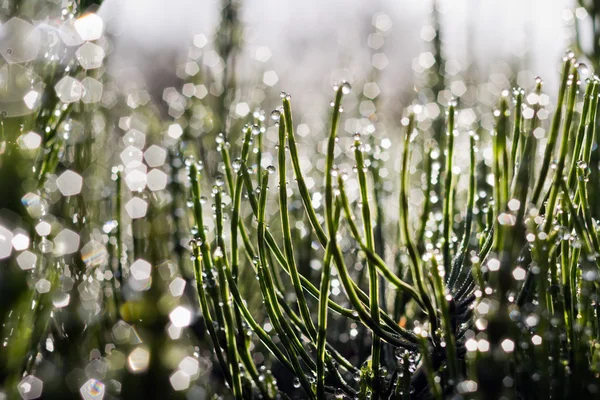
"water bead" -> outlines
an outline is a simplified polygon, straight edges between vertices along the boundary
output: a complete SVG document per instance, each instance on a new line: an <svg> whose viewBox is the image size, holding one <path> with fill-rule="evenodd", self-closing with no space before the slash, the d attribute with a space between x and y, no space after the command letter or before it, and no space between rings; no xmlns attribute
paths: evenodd
<svg viewBox="0 0 600 400"><path fill-rule="evenodd" d="M576 66L580 75L582 76L586 76L589 72L589 69L587 65L583 63L578 63Z"/></svg>
<svg viewBox="0 0 600 400"><path fill-rule="evenodd" d="M279 121L281 116L281 112L278 110L276 109L272 111L270 116L273 121Z"/></svg>
<svg viewBox="0 0 600 400"><path fill-rule="evenodd" d="M565 57L567 60L572 59L574 58L575 54L573 50L569 49L568 48L565 52Z"/></svg>
<svg viewBox="0 0 600 400"><path fill-rule="evenodd" d="M185 158L184 163L187 167L189 167L193 165L195 161L194 157L193 156L189 156Z"/></svg>
<svg viewBox="0 0 600 400"><path fill-rule="evenodd" d="M346 95L350 93L352 89L351 84L346 81L345 80L342 84L341 89L343 94L347 94Z"/></svg>
<svg viewBox="0 0 600 400"><path fill-rule="evenodd" d="M242 161L240 158L236 158L232 163L232 167L235 172L241 171L240 170L242 165Z"/></svg>
<svg viewBox="0 0 600 400"><path fill-rule="evenodd" d="M266 169L267 171L270 175L274 174L276 170L274 166L273 165L269 165Z"/></svg>

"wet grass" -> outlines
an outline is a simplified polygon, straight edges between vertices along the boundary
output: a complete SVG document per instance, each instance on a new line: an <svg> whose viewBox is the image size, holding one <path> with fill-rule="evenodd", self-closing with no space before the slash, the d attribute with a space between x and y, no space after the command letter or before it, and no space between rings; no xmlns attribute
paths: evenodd
<svg viewBox="0 0 600 400"><path fill-rule="evenodd" d="M196 226L203 227L202 213L214 215L216 230L197 234L202 252L195 252L197 281L201 303L211 302L215 313L228 313L230 305L262 344L249 351L249 341L239 341L231 349L236 325L227 318L213 339L219 360L225 358L226 379L236 398L251 398L255 386L264 395L299 396L303 398L444 398L458 394L463 398L565 398L576 395L591 396L600 389L597 374L598 301L598 235L586 188L597 185L596 178L590 179L590 156L594 150L599 81L595 77L580 83L579 67L571 53L566 55L558 98L547 140L539 140L542 82L538 78L531 93L517 89L498 98L493 132L457 130L455 120L461 102L451 102L446 110L444 142L432 146L445 155L445 166L438 166L440 177L432 176L431 143L421 138L412 106L406 110L402 130L393 136L404 137L399 175L388 177L399 190L399 220L387 220L387 215L373 216L373 199L379 196L370 160L374 149L364 143L360 134L352 135L350 152L336 156L344 96L351 92L348 82L336 86L330 114L330 133L325 146L323 184L308 190L299 154L304 152L295 138L290 95L282 93L282 107L270 114L279 134L274 150L278 164L258 172L248 164L248 146L266 130L248 125L240 143L220 143L228 184L212 188L214 205L202 204L196 188L192 192ZM241 288L227 259L235 259L236 275L240 251L248 254L246 265L253 268L262 300L263 327L259 327L240 296ZM416 149L426 156L419 174L425 174L425 196L442 199L442 212L434 213L426 202L421 215L415 216L409 192L411 153ZM391 264L376 252L373 222L398 225L398 236L385 238L387 244L400 256ZM458 196L455 185L461 174L454 171L455 138L469 136L460 151L468 153L467 196ZM271 368L256 376L252 358L244 360L239 371L236 353L267 352L272 359ZM227 213L220 204L224 191L232 196L230 241L223 240L222 223ZM301 252L316 252L321 261L316 276L297 261ZM216 286L228 288L216 291L203 286L201 275L214 275L212 259L218 259ZM198 188L203 172L190 160L191 187ZM491 158L480 153L481 135L490 135ZM264 375L276 374L284 383L265 389ZM312 244L298 238L298 225L309 229ZM352 171L340 171L336 165L349 159L356 164ZM303 215L289 212L291 203L302 205ZM545 146L540 164L536 166L536 147ZM344 293L331 296L333 279ZM315 206L314 193L323 193L324 202ZM239 391L239 378L254 381ZM357 195L352 202L347 194L348 183ZM240 218L245 202L252 215ZM241 143L241 157L229 160ZM294 179L285 171L289 162L293 167ZM284 382L293 376L293 386ZM477 175L490 170L481 180ZM348 343L350 328L355 332Z"/></svg>

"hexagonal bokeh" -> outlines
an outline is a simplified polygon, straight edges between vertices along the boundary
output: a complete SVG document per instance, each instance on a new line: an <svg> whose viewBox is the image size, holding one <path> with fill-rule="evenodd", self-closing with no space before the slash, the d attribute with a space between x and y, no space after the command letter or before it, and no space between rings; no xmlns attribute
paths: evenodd
<svg viewBox="0 0 600 400"><path fill-rule="evenodd" d="M190 356L186 356L178 365L179 369L181 370L190 376L196 376L200 371L200 367L198 359Z"/></svg>
<svg viewBox="0 0 600 400"><path fill-rule="evenodd" d="M24 251L16 258L17 264L18 264L20 269L25 270L30 270L35 268L37 261L37 255L34 253L30 251Z"/></svg>
<svg viewBox="0 0 600 400"><path fill-rule="evenodd" d="M148 207L148 203L144 200L138 197L135 197L129 200L125 206L125 208L129 216L133 219L143 218L146 215Z"/></svg>
<svg viewBox="0 0 600 400"><path fill-rule="evenodd" d="M271 86L275 85L277 83L279 79L277 73L274 71L266 71L263 76L263 81L266 85Z"/></svg>
<svg viewBox="0 0 600 400"><path fill-rule="evenodd" d="M79 391L81 395L84 400L96 400L103 399L105 394L105 387L104 383L96 379L92 378L85 382L81 387Z"/></svg>
<svg viewBox="0 0 600 400"><path fill-rule="evenodd" d="M42 137L38 134L34 132L29 132L19 136L17 139L17 143L21 149L33 150L40 147L42 141Z"/></svg>
<svg viewBox="0 0 600 400"><path fill-rule="evenodd" d="M117 343L127 343L131 334L131 326L124 321L120 320L114 325L112 329L112 335L114 339Z"/></svg>
<svg viewBox="0 0 600 400"><path fill-rule="evenodd" d="M67 19L60 27L58 31L60 37L65 44L70 47L78 46L84 43L84 41L80 35L75 28L75 20L71 19Z"/></svg>
<svg viewBox="0 0 600 400"><path fill-rule="evenodd" d="M65 76L56 84L55 89L57 95L60 100L64 103L71 103L79 101L82 97L84 93L84 87L81 82L74 78L69 76Z"/></svg>
<svg viewBox="0 0 600 400"><path fill-rule="evenodd" d="M78 174L70 170L64 172L57 178L56 183L61 193L65 196L71 196L79 194L81 191L83 183L83 178Z"/></svg>
<svg viewBox="0 0 600 400"><path fill-rule="evenodd" d="M152 169L147 175L147 184L148 188L152 191L157 191L165 189L168 181L168 177L166 173L158 169Z"/></svg>
<svg viewBox="0 0 600 400"><path fill-rule="evenodd" d="M182 306L177 306L169 315L171 322L175 327L182 328L187 326L191 323L192 315L191 311L187 308Z"/></svg>
<svg viewBox="0 0 600 400"><path fill-rule="evenodd" d="M35 287L36 289L40 294L47 293L49 292L51 288L51 284L48 280L44 279L40 279L36 284Z"/></svg>
<svg viewBox="0 0 600 400"><path fill-rule="evenodd" d="M132 191L142 191L146 186L147 182L146 165L140 164L135 167L131 168L131 167L126 168L125 182L128 188Z"/></svg>
<svg viewBox="0 0 600 400"><path fill-rule="evenodd" d="M130 267L130 273L133 278L137 280L145 280L149 278L151 274L151 270L152 268L150 263L142 259L137 259Z"/></svg>
<svg viewBox="0 0 600 400"><path fill-rule="evenodd" d="M152 145L146 150L144 154L144 158L147 164L152 168L161 166L165 163L167 152L164 148L156 145Z"/></svg>
<svg viewBox="0 0 600 400"><path fill-rule="evenodd" d="M45 221L41 221L36 225L35 229L37 234L40 236L44 237L49 235L52 227L51 224Z"/></svg>
<svg viewBox="0 0 600 400"><path fill-rule="evenodd" d="M150 354L148 350L142 347L138 347L129 354L127 361L127 365L129 370L133 373L140 373L145 371L148 367L150 359Z"/></svg>
<svg viewBox="0 0 600 400"><path fill-rule="evenodd" d="M105 245L99 242L94 240L90 240L81 250L81 256L83 261L87 267L93 267L97 266L104 265L108 263L109 255Z"/></svg>
<svg viewBox="0 0 600 400"><path fill-rule="evenodd" d="M30 400L40 398L42 394L43 388L43 382L38 378L32 375L28 375L21 380L17 386L18 391L21 396L22 400Z"/></svg>
<svg viewBox="0 0 600 400"><path fill-rule="evenodd" d="M17 234L15 230L14 235L14 236L11 242L12 242L13 248L18 251L26 250L29 246L30 242L30 239L28 235L22 231L18 233Z"/></svg>
<svg viewBox="0 0 600 400"><path fill-rule="evenodd" d="M120 156L121 160L126 167L134 167L141 164L143 157L143 153L140 149L133 146L128 146L121 152Z"/></svg>
<svg viewBox="0 0 600 400"><path fill-rule="evenodd" d="M363 89L363 94L367 97L371 99L373 99L377 97L380 93L380 91L379 87L376 82L366 82Z"/></svg>
<svg viewBox="0 0 600 400"><path fill-rule="evenodd" d="M0 259L6 258L10 256L12 252L13 246L12 247L13 234L11 231L0 225Z"/></svg>
<svg viewBox="0 0 600 400"><path fill-rule="evenodd" d="M32 217L36 218L41 216L44 204L41 198L37 193L29 192L24 195L21 199L21 203Z"/></svg>
<svg viewBox="0 0 600 400"><path fill-rule="evenodd" d="M35 73L31 68L27 68L19 64L0 63L5 65L0 66L0 115L7 117L21 116L30 114L38 108L44 88L44 84L42 78Z"/></svg>
<svg viewBox="0 0 600 400"><path fill-rule="evenodd" d="M190 376L186 373L180 370L178 370L171 375L169 379L172 386L175 391L182 391L188 389L190 385Z"/></svg>
<svg viewBox="0 0 600 400"><path fill-rule="evenodd" d="M123 136L123 141L127 146L131 146L139 149L143 149L146 139L146 135L142 132L136 129L131 129Z"/></svg>
<svg viewBox="0 0 600 400"><path fill-rule="evenodd" d="M103 84L99 81L95 79L90 77L85 77L81 82L84 90L82 99L81 99L83 103L88 104L96 103L100 101L102 97L103 89Z"/></svg>
<svg viewBox="0 0 600 400"><path fill-rule="evenodd" d="M86 41L92 41L100 39L103 33L104 25L102 18L98 15L94 13L87 13L77 19L74 23L74 27L77 32L82 39Z"/></svg>
<svg viewBox="0 0 600 400"><path fill-rule="evenodd" d="M102 64L105 54L104 49L98 45L88 42L86 42L77 50L76 55L77 60L81 66L85 69L94 69L99 68Z"/></svg>
<svg viewBox="0 0 600 400"><path fill-rule="evenodd" d="M183 133L183 131L182 127L178 124L171 124L168 129L167 133L170 138L174 139L178 139Z"/></svg>
<svg viewBox="0 0 600 400"><path fill-rule="evenodd" d="M182 278L180 277L176 277L169 285L169 290L172 296L177 297L179 297L183 295L186 285L186 281Z"/></svg>
<svg viewBox="0 0 600 400"><path fill-rule="evenodd" d="M36 58L40 47L41 31L37 29L29 23L19 18L13 18L0 26L0 53L8 63L22 63L30 61Z"/></svg>
<svg viewBox="0 0 600 400"><path fill-rule="evenodd" d="M80 237L77 233L72 231L68 229L64 229L56 235L53 241L54 245L53 253L56 255L63 255L75 253L79 248L80 241Z"/></svg>

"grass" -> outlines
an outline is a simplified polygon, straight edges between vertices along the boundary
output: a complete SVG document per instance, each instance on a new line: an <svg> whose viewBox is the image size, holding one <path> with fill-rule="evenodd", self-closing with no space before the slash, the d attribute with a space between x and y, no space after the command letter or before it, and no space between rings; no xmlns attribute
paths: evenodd
<svg viewBox="0 0 600 400"><path fill-rule="evenodd" d="M349 201L345 188L349 173L337 170L335 154L343 96L351 91L347 82L336 87L331 114L331 128L326 148L323 191L326 199L320 216L307 189L294 133L290 96L283 94L282 108L273 113L278 126L277 167L271 166L254 180L244 162L229 186L236 187L235 219L229 244L217 239L218 251L234 255L245 250L253 261L268 319L281 346L272 356L297 379L307 398L326 398L326 394L349 398L430 397L441 399L454 393L467 398L531 398L542 392L542 398L592 394L597 388L595 341L597 334L596 277L598 242L596 226L588 204L588 165L595 138L598 80L587 80L580 113L574 105L580 100L577 63L571 55L565 58L559 96L540 168L534 164L542 84L540 80L526 97L522 89L503 94L494 113L496 120L492 136L492 184L477 184L476 172L489 168L478 150L480 138L473 132L458 132L455 127L455 117L461 106L451 102L446 113L445 167L440 171L444 182L436 196L444 199L441 217L435 222L426 204L424 215L411 219L408 187L410 156L416 147L430 145L418 139L413 110L407 109L400 175L399 237L386 239L408 256L408 263L390 266L375 252L371 205L375 195L370 184L372 169L364 164L368 154L359 134L353 135L354 174L360 196L355 204ZM297 226L289 214L289 202L299 198L306 214L296 221L310 220L312 234L321 248L320 291L301 275L302 266L297 264L290 227ZM351 321L359 322L367 339L358 342L372 347L359 374L355 355L341 347L335 352L336 338ZM456 200L454 161L455 136L469 135L468 193L461 205ZM266 240L273 225L265 220L270 197L279 219L282 237L284 250L275 240ZM401 298L401 305L391 313L379 300L379 273L386 288ZM254 227L251 219L239 220L239 188L243 185L258 225ZM331 299L331 276L338 276L346 296ZM237 228L257 232L239 247ZM289 161L294 166L294 183L290 191L286 168ZM367 266L367 284L359 285L362 273L351 265ZM279 271L288 273L291 286L278 282ZM426 226L413 238L415 220ZM279 197L270 196L269 186L278 185ZM238 282L220 280L218 284L236 287ZM431 180L431 167L425 167L427 186ZM268 349L278 346L258 336ZM198 170L191 168L191 180L196 183ZM394 363L386 354L401 354ZM295 298L297 312L286 302ZM461 224L455 223L457 215L464 215ZM276 183L271 175L277 169L279 173ZM217 228L223 215L217 211ZM195 191L191 198L200 207ZM560 136L558 150L552 147ZM218 351L231 352L226 345ZM215 297L213 305L224 300ZM196 224L203 226L197 215Z"/></svg>
<svg viewBox="0 0 600 400"><path fill-rule="evenodd" d="M136 102L144 93L136 88L122 96L102 70L85 70L67 53L22 64L45 82L40 101L27 115L3 115L1 122L0 187L0 250L5 252L0 273L0 317L3 321L0 371L1 393L10 398L138 398L220 398L475 399L594 398L600 390L599 237L597 225L600 210L593 199L600 188L597 170L597 114L600 80L594 75L582 81L587 73L571 51L563 58L556 104L551 103L538 77L525 88L503 91L492 108L482 100L448 99L439 67L426 71L433 100L407 101L398 124L382 116L384 106L344 81L336 85L321 133L304 134L306 119L284 91L275 110L267 116L259 109L245 116L233 117L239 83L234 75L241 34L238 3L225 1L214 45L226 68L221 75L206 68L184 83L223 89L201 98L176 93L169 97L170 120L162 121L153 103ZM100 79L106 94L98 103L63 103L53 88L64 77ZM376 109L361 132L348 132L357 114L356 102L369 101ZM57 20L79 17L93 1L54 10ZM9 8L10 16L41 12L33 1ZM439 24L434 20L436 67L443 64ZM66 170L82 178L82 188L69 193L72 182L59 179ZM29 146L23 138L30 131L39 133L39 146ZM151 145L163 152L164 162L152 161ZM597 59L576 45L578 58ZM432 105L443 110L432 117L426 109ZM479 117L472 122L463 122L474 109ZM380 72L373 70L367 73L376 82ZM138 189L140 173L148 181Z"/></svg>

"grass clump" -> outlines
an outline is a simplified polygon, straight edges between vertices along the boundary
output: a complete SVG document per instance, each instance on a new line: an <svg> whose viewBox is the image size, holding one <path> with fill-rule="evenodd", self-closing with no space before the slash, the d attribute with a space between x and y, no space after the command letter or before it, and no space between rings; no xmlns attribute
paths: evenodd
<svg viewBox="0 0 600 400"><path fill-rule="evenodd" d="M224 333L213 338L217 357L227 356L225 377L237 398L252 396L235 388L240 374L264 395L351 398L563 398L577 394L589 396L598 390L596 357L598 239L596 225L589 206L589 163L594 144L599 81L594 77L580 83L579 66L570 52L565 58L559 94L546 144L539 139L542 80L536 79L532 93L519 89L503 92L493 113L495 121L492 132L456 130L455 120L461 101L452 101L447 107L443 143L425 141L415 122L415 105L408 108L402 121L402 151L399 175L387 178L399 182L399 219L373 215L373 199L380 197L372 149L358 133L344 143L352 142L350 153L337 155L343 99L352 89L347 81L335 87L324 158L323 186L309 191L294 130L290 95L282 93L282 106L270 114L278 131L277 166L270 165L258 175L248 162L248 147L265 133L261 126L245 126L240 159L228 161L237 143L219 142L227 183L213 188L214 205L201 204L199 190L202 173L194 162L189 168L196 227L203 227L202 213L213 211L216 230L196 234L203 250L197 276L213 274L211 258L220 260L216 285L229 288L213 293L199 283L201 303L209 296L216 314L229 312L228 303L258 339L252 351L272 357L271 369L256 376L252 358L243 360L239 371L235 354L249 352L249 341L238 341L234 350L228 346L236 334L225 317ZM410 202L411 154L417 149L428 158L422 160L426 197L443 198L441 210L432 211L426 199L422 216L415 217ZM398 235L385 237L385 244L399 255L393 259L377 254L373 222L397 226ZM457 193L456 141L461 136L469 136L458 150L468 153L466 196ZM223 241L223 192L232 196L230 241ZM253 270L260 292L253 292L235 278L243 263ZM304 251L320 258L317 274L298 261ZM245 290L248 296L260 296L259 308L250 313L240 293ZM263 378L272 374L293 380L293 387ZM484 135L492 142L489 157L479 151ZM352 171L340 171L335 164L350 161L355 165ZM545 145L540 165L536 165L536 148ZM431 153L444 154L445 162L442 169ZM345 292L331 296L332 281ZM353 202L347 194L349 184L357 194ZM286 169L290 161L295 176L292 180ZM315 193L323 193L324 203L315 201ZM244 203L249 204L250 215L243 217ZM209 251L206 234L213 235ZM263 328L255 319L265 316ZM437 177L430 166L436 163ZM306 228L300 236L297 226ZM238 261L245 252L246 262Z"/></svg>

